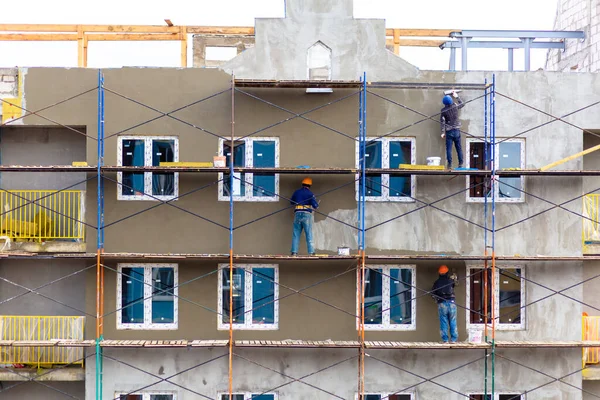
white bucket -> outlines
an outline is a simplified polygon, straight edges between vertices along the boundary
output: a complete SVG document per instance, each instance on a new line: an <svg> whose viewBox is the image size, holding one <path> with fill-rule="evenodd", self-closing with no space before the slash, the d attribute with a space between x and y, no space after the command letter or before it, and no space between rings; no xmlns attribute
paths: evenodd
<svg viewBox="0 0 600 400"><path fill-rule="evenodd" d="M483 339L483 331L478 329L470 329L469 332L469 342L472 343L482 343Z"/></svg>
<svg viewBox="0 0 600 400"><path fill-rule="evenodd" d="M441 161L441 157L427 157L427 165L430 166L439 166Z"/></svg>
<svg viewBox="0 0 600 400"><path fill-rule="evenodd" d="M343 256L349 256L350 254L350 248L346 247L338 247L338 255Z"/></svg>

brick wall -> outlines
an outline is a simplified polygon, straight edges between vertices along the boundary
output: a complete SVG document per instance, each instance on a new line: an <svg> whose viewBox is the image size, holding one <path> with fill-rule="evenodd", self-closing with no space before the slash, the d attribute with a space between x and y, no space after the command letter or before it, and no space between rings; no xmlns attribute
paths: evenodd
<svg viewBox="0 0 600 400"><path fill-rule="evenodd" d="M547 55L546 70L563 71L594 72L600 71L600 0L558 0L557 13L554 26L554 30L581 30L585 32L586 37L585 41L573 40L566 41L566 51L556 50L550 50Z"/></svg>

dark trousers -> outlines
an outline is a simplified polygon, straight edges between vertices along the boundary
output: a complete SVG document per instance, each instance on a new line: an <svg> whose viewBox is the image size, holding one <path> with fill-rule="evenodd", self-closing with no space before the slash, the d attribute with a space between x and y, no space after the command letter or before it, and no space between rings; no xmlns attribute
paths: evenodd
<svg viewBox="0 0 600 400"><path fill-rule="evenodd" d="M461 142L461 137L459 129L453 129L446 132L446 155L448 168L452 166L452 144L454 143L456 150L458 158L459 167L464 166L463 161L463 154Z"/></svg>

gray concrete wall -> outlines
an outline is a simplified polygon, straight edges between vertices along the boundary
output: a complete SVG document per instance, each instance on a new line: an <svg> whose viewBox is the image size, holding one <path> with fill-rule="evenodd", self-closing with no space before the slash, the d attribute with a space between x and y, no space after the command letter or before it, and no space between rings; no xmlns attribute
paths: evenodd
<svg viewBox="0 0 600 400"><path fill-rule="evenodd" d="M439 209L426 208L369 231L367 235L368 251L390 253L422 252L480 254L483 250L483 217L483 205L465 202L465 178L429 177L419 176L417 180L416 203L367 203L367 227L408 212L419 206L455 194L435 204ZM582 178L530 177L525 178L526 202L517 204L496 204L496 255L575 255L581 252L581 221L577 216L551 206L547 201L559 203L576 197L582 190ZM549 121L550 117L503 97L508 96L553 114L562 114L591 104L600 93L596 75L577 75L535 72L533 73L497 73L497 136L501 138L510 137ZM227 230L166 204L106 229L106 250L112 252L125 251L226 253L228 248ZM213 70L121 69L105 71L107 87L167 112L228 88L229 76ZM259 133L280 138L280 166L309 165L313 166L350 167L355 166L355 142L311 123L297 119ZM341 243L356 249L356 231L332 218L354 225L357 219L355 195L351 176L323 176L315 177L314 192L319 194L346 184L343 188L322 196L321 214L316 216L315 233L318 252L334 252ZM526 142L526 168L538 168L582 150L584 141L580 130L558 121L520 135ZM32 107L40 107L94 84L96 77L92 70L30 69L26 83L26 98ZM237 230L235 248L238 253L284 254L289 251L292 212L280 212ZM217 201L217 174L180 174L180 195L186 194L175 205L228 226L228 203ZM180 139L180 161L209 161L218 149L217 138L174 120L162 118L151 123L129 130L128 134L151 135L177 135ZM223 94L177 113L177 117L219 135L230 135L230 95ZM418 121L422 117L370 95L368 101L368 136L382 135ZM241 136L286 118L290 115L239 93L236 97L236 135ZM157 116L154 112L110 94L106 107L106 136ZM306 95L303 90L248 90L287 109L303 111L336 99L351 92L341 90L325 96ZM356 135L357 99L352 98L310 114L311 118L352 136ZM429 121L403 130L402 135L416 137L417 163L425 163L425 157L444 154L438 123ZM379 93L428 115L439 113L441 93L436 91L388 90ZM152 206L150 202L116 201L115 173L105 180L106 220L108 224ZM96 103L84 99L74 107L48 110L49 115L59 120L87 126L88 132L95 132ZM484 106L481 92L466 92L463 97L470 102L462 111L463 130L473 136L483 136ZM235 203L235 225L241 225L288 206L283 200L277 203ZM492 74L427 72L418 79L422 82L491 82ZM600 115L590 108L572 115L571 123L591 128L600 126ZM281 193L285 198L298 186L299 176L281 175ZM117 140L115 136L106 140L106 165L116 165ZM88 220L95 220L95 191L88 191ZM90 139L87 147L88 163L95 164L96 142ZM563 169L581 169L583 160L577 159L559 167ZM571 201L564 206L577 213L581 211L581 201ZM533 232L528 241L514 240L514 235L524 231ZM536 217L516 226L511 224L539 213ZM33 116L25 123L34 124L43 122ZM54 85L62 83L62 92L54 92ZM153 229L161 220L162 232ZM562 232L558 235L546 235L548 231ZM248 240L248 231L256 240Z"/></svg>
<svg viewBox="0 0 600 400"><path fill-rule="evenodd" d="M35 165L39 166L60 165L70 165L74 161L85 161L86 142L85 129L80 127L74 128L83 133L81 134L62 127L9 127L0 127L0 159L3 165ZM55 190L69 188L69 190L85 190L86 184L82 183L86 178L86 173L73 173L1 172L0 177L0 186L4 189L27 190Z"/></svg>
<svg viewBox="0 0 600 400"><path fill-rule="evenodd" d="M350 261L326 262L279 262L279 329L275 331L235 331L235 338L242 340L249 339L280 340L291 339L314 340L356 340L356 268ZM546 341L581 340L581 305L584 287L577 284L584 279L581 263L536 263L511 263L525 268L524 330L503 331L500 326L496 334L497 340L526 341ZM140 331L116 330L116 290L116 262L108 261L105 282L105 338L110 339L228 339L228 332L217 330L217 297L218 277L216 273L217 263L203 262L179 262L179 323L177 331ZM437 277L437 263L420 261L416 266L416 331L366 331L366 340L381 341L439 341L439 327L436 305L427 293ZM466 301L466 267L462 262L447 264L461 279L456 290L458 313L459 340L467 340L466 311L469 305ZM93 315L95 311L95 269L87 272L87 312ZM93 338L95 319L87 318L87 338ZM308 287L302 292L305 296L293 293ZM499 262L498 267L507 265Z"/></svg>
<svg viewBox="0 0 600 400"><path fill-rule="evenodd" d="M275 389L281 400L329 399L334 394L345 399L353 399L357 389L357 355L355 350L329 350L237 349L234 359L234 390L260 392ZM159 382L151 389L176 392L178 400L195 399L201 396L216 398L218 392L228 392L228 362L226 349L201 350L197 349L105 349L103 398L109 398L119 391L132 391L166 378L172 382ZM417 399L431 399L440 398L453 400L464 399L467 393L482 392L484 379L484 352L471 350L413 351L408 350L370 351L365 364L366 392L395 392L403 389L416 394ZM531 370L540 368L554 378L560 378L579 369L580 350L548 350L497 350L495 378L497 391L518 392L530 391L527 395L527 400L548 399L581 399L579 375L575 374L564 379L571 387L564 383L549 383L550 378ZM94 366L89 366L87 370L86 390L87 398L94 398ZM285 385L293 379L310 375L303 381L323 390L318 390L300 382ZM548 364L556 365L552 371L548 371ZM421 383L428 377L432 382ZM336 363L340 363L334 367L325 369Z"/></svg>
<svg viewBox="0 0 600 400"><path fill-rule="evenodd" d="M85 382L45 382L41 383L33 382L1 382L0 390L2 394L2 398L8 400L21 400L25 399L34 400L63 400L67 398L85 400Z"/></svg>
<svg viewBox="0 0 600 400"><path fill-rule="evenodd" d="M88 265L86 261L70 260L1 260L0 265L0 315L41 315L72 316L85 315L86 272L84 270ZM38 292L33 293L28 290Z"/></svg>
<svg viewBox="0 0 600 400"><path fill-rule="evenodd" d="M582 400L591 400L597 398L600 393L600 381L584 381L582 387L585 392L583 394Z"/></svg>
<svg viewBox="0 0 600 400"><path fill-rule="evenodd" d="M332 50L332 80L358 80L366 70L371 80L400 79L416 76L418 69L387 50L385 46L385 19L354 19L352 14L353 8L352 0L339 0L327 2L312 0L287 0L286 5L286 17L277 19L259 18L255 20L255 33L256 45L223 65L224 70L234 74L237 78L254 79L278 79L282 80L295 79L304 80L308 79L307 50L319 40Z"/></svg>
<svg viewBox="0 0 600 400"><path fill-rule="evenodd" d="M17 82L18 68L0 68L0 98L14 97L17 96L17 91L18 87ZM0 104L0 116L2 111L2 107Z"/></svg>

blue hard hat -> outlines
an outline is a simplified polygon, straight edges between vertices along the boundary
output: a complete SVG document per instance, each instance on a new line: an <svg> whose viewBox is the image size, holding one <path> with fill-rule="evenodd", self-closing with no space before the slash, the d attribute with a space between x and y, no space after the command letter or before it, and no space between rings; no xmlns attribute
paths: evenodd
<svg viewBox="0 0 600 400"><path fill-rule="evenodd" d="M448 95L445 95L442 101L444 105L449 106L447 105L452 105L453 103L452 97Z"/></svg>

